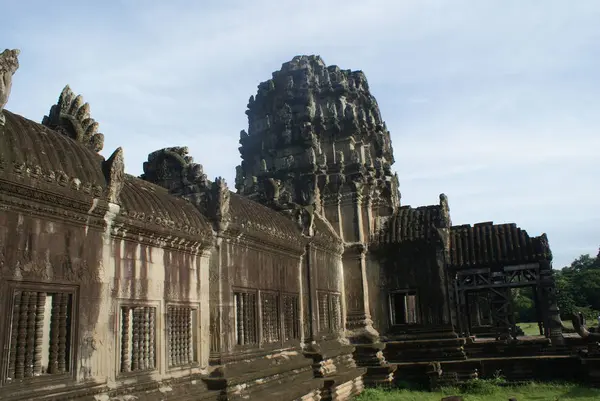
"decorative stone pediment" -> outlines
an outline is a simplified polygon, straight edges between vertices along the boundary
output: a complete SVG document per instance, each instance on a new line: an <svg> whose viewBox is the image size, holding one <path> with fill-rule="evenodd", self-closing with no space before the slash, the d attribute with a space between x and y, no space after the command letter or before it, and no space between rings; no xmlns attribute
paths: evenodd
<svg viewBox="0 0 600 401"><path fill-rule="evenodd" d="M100 152L103 148L104 142L104 135L98 132L98 124L90 115L90 107L88 103L84 103L83 99L81 95L75 95L67 84L60 95L57 104L52 106L48 115L43 118L42 124L54 130L58 131L83 144L96 152Z"/></svg>
<svg viewBox="0 0 600 401"><path fill-rule="evenodd" d="M144 163L144 173L141 178L167 189L172 195L181 197L191 202L199 208L202 213L211 219L217 230L224 229L230 220L229 204L230 192L225 180L219 176L214 182L210 183L203 171L202 165L194 162L193 158L189 155L188 147L170 147L153 152L148 157L148 161Z"/></svg>

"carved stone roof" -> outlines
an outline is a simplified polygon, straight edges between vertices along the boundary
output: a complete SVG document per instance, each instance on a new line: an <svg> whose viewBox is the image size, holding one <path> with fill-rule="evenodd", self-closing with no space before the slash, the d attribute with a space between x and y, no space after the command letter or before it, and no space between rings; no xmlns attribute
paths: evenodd
<svg viewBox="0 0 600 401"><path fill-rule="evenodd" d="M303 249L304 240L299 225L291 219L283 214L235 193L231 193L230 203L231 223L230 230L238 230L260 240L277 243L287 247Z"/></svg>
<svg viewBox="0 0 600 401"><path fill-rule="evenodd" d="M102 169L103 157L70 138L59 134L40 124L5 110L4 114L6 121L4 127L0 127L0 164L5 173L11 173L36 179L45 183L73 189L97 197L102 194L107 184Z"/></svg>
<svg viewBox="0 0 600 401"><path fill-rule="evenodd" d="M463 268L499 264L508 265L521 264L553 259L545 233L538 237L531 237L515 224L495 224L488 222L472 225L452 226L450 232L450 266L456 268Z"/></svg>
<svg viewBox="0 0 600 401"><path fill-rule="evenodd" d="M170 195L166 189L130 175L126 175L124 185L120 195L121 209L119 214L151 226L159 226L166 229L185 233L192 236L206 237L211 235L211 227L208 221L193 204L183 199Z"/></svg>
<svg viewBox="0 0 600 401"><path fill-rule="evenodd" d="M419 240L431 241L439 239L440 235L438 229L448 229L451 225L447 196L440 194L440 205L421 206L416 208L409 206L403 206L396 209L393 215L386 219L382 227L376 240L381 244L389 243L394 244Z"/></svg>
<svg viewBox="0 0 600 401"><path fill-rule="evenodd" d="M438 238L438 234L437 229L443 227L442 212L440 205L433 205L431 206L423 206L416 208L405 206L398 208L385 225L385 229L381 232L380 242L387 243L399 243L418 240L430 240Z"/></svg>

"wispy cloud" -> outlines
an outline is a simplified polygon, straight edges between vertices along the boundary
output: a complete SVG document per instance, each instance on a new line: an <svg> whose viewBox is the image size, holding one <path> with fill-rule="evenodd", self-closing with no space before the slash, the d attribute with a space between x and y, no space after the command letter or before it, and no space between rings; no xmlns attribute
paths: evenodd
<svg viewBox="0 0 600 401"><path fill-rule="evenodd" d="M22 48L21 64L8 108L40 121L67 82L91 104L92 113L106 136L105 152L124 146L128 171L138 175L148 153L163 146L188 145L196 160L202 163L210 176L224 175L231 183L239 157L237 152L239 131L246 128L245 110L248 97L256 92L256 85L296 54L320 54L327 63L365 71L392 136L404 201L416 205L436 202L440 191L449 195L453 219L457 224L482 220L515 221L535 235L547 231L557 259L556 264L562 265L583 252L594 252L600 240L598 200L600 167L595 160L599 148L600 30L600 4L594 0L567 3L561 0L531 1L406 0L258 1L169 1L141 0L94 2L41 1L9 2L2 12L7 15L0 29L4 47Z"/></svg>

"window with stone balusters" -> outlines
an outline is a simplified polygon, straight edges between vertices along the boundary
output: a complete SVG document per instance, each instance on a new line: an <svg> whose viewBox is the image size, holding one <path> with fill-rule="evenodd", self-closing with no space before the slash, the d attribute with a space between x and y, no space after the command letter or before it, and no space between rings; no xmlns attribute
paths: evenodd
<svg viewBox="0 0 600 401"><path fill-rule="evenodd" d="M121 320L120 331L120 344L121 348L120 369L121 373L149 371L156 369L156 307L143 305L122 305L120 309Z"/></svg>
<svg viewBox="0 0 600 401"><path fill-rule="evenodd" d="M197 341L198 309L190 306L169 306L167 309L167 317L166 321L168 346L168 367L177 367L189 365L198 362L196 342Z"/></svg>
<svg viewBox="0 0 600 401"><path fill-rule="evenodd" d="M341 328L342 319L341 312L341 298L339 293L327 291L317 291L318 309L319 332L328 332L333 333L337 331Z"/></svg>
<svg viewBox="0 0 600 401"><path fill-rule="evenodd" d="M234 307L235 311L234 316L234 327L236 339L236 344L240 346L258 344L257 327L257 293L253 291L234 291Z"/></svg>
<svg viewBox="0 0 600 401"><path fill-rule="evenodd" d="M280 334L279 305L279 296L277 293L267 292L261 292L261 303L262 325L262 343L275 343L281 340Z"/></svg>
<svg viewBox="0 0 600 401"><path fill-rule="evenodd" d="M283 294L283 340L288 341L300 338L299 303L299 296L296 294Z"/></svg>
<svg viewBox="0 0 600 401"><path fill-rule="evenodd" d="M10 325L8 363L4 378L7 383L24 380L29 378L41 376L57 376L71 373L72 337L72 326L73 322L72 311L75 293L66 289L62 290L35 291L17 288L12 288L12 310L8 317Z"/></svg>

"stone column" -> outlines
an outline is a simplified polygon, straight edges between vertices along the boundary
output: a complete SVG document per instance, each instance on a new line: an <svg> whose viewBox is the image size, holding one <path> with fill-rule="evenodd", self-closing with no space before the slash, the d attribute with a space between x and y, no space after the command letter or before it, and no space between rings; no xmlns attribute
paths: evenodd
<svg viewBox="0 0 600 401"><path fill-rule="evenodd" d="M556 287L550 261L542 261L539 265L540 304L543 309L545 331L545 335L550 339L554 345L564 345L564 337L562 331L562 324L560 316L560 312L558 307L557 300Z"/></svg>
<svg viewBox="0 0 600 401"><path fill-rule="evenodd" d="M476 293L476 301L474 304L475 322L474 322L477 327L480 327L481 325L481 320L480 301L480 297L478 293Z"/></svg>
<svg viewBox="0 0 600 401"><path fill-rule="evenodd" d="M346 328L349 332L349 336L352 342L356 338L363 342L365 338L371 338L378 341L379 333L374 329L370 314L370 308L368 294L368 286L366 274L366 247L362 242L346 246L343 257L344 271L344 279L346 291L346 305L347 309Z"/></svg>
<svg viewBox="0 0 600 401"><path fill-rule="evenodd" d="M345 194L346 201L342 203L342 208L344 219L352 219L351 223L347 221L343 222L345 245L345 249L343 257L344 273L344 283L346 291L346 305L347 309L346 320L347 337L355 347L354 358L359 367L366 367L367 371L363 378L365 385L378 386L391 384L395 367L388 364L383 356L383 350L385 346L380 340L379 334L374 327L371 319L366 268L366 257L367 249L363 221L363 198L361 194L362 185L354 182L354 191L350 194Z"/></svg>

